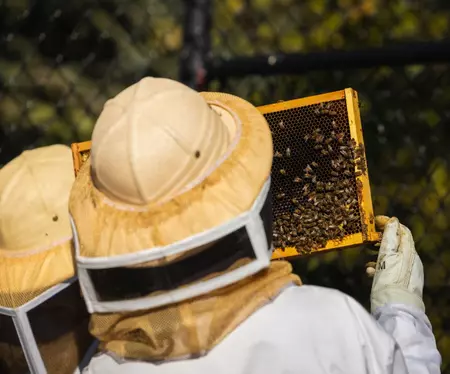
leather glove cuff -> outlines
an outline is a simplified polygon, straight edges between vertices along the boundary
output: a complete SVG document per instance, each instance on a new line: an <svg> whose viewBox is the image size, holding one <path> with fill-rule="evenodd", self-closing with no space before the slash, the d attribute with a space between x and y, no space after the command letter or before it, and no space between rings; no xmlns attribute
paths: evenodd
<svg viewBox="0 0 450 374"><path fill-rule="evenodd" d="M413 306L424 312L425 312L425 306L423 302L422 298L406 289L402 288L397 285L393 286L386 286L378 290L372 291L371 300L371 309L372 315L377 308L382 306L386 304L394 304L396 303Z"/></svg>

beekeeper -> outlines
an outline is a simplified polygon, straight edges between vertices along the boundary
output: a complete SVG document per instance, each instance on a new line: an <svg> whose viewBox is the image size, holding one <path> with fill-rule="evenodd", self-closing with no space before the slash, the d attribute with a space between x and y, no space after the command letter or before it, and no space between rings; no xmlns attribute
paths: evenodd
<svg viewBox="0 0 450 374"><path fill-rule="evenodd" d="M93 341L88 332L89 315L81 296L78 283L74 281L75 270L72 246L72 233L69 221L68 208L69 193L74 180L71 151L67 146L55 145L23 152L0 170L0 373L67 374L74 372Z"/></svg>
<svg viewBox="0 0 450 374"><path fill-rule="evenodd" d="M209 373L219 374L304 373L439 373L440 358L422 300L423 271L409 232L393 218L386 225L372 295L373 312L380 325L355 300L335 290L303 285L288 263L283 261L272 262L270 175L272 160L272 140L267 122L253 105L235 96L221 93L198 93L179 83L167 79L146 78L128 88L106 103L93 131L91 156L81 169L71 193L70 207L81 287L89 310L92 314L90 332L101 341L101 353L91 361L84 373Z"/></svg>

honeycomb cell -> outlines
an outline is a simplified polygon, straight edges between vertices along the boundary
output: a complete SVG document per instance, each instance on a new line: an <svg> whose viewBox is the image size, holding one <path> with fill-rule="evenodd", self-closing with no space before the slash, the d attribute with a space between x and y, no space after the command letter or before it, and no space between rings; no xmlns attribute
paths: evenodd
<svg viewBox="0 0 450 374"><path fill-rule="evenodd" d="M361 187L357 185L356 173L366 173L364 149L351 139L347 108L345 98L311 105L271 112L264 115L269 124L273 136L274 152L272 175L274 226L274 243L276 248L295 247L299 253L314 251L323 248L329 240L338 241L349 235L362 232L362 222L358 197Z"/></svg>

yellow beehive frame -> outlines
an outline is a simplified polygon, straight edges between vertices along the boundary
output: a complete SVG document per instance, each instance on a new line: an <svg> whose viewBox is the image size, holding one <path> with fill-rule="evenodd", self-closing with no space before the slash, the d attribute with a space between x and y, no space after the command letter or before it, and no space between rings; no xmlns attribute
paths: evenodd
<svg viewBox="0 0 450 374"><path fill-rule="evenodd" d="M358 93L354 90L350 88L340 91L277 103L258 107L259 111L264 114L302 107L332 101L345 99L346 103L351 138L355 140L357 144L364 144L358 101ZM338 241L329 240L326 246L315 251L312 253L320 253L340 248L357 246L366 243L372 243L380 240L380 234L375 229L373 208L368 174L366 172L360 176L356 177L362 184L362 192L358 197L358 202L360 209L363 232L349 235ZM75 175L77 175L84 159L88 157L91 147L91 141L77 143L73 143L71 147L72 148L74 168ZM276 248L271 259L281 259L297 257L302 255L293 247L288 247L284 248Z"/></svg>
<svg viewBox="0 0 450 374"><path fill-rule="evenodd" d="M76 177L83 163L83 158L87 158L89 156L91 147L91 141L86 141L84 142L76 143L72 143L71 146L73 161L74 171Z"/></svg>
<svg viewBox="0 0 450 374"><path fill-rule="evenodd" d="M345 99L349 123L351 138L355 140L357 144L364 144L361 121L358 102L358 93L354 90L350 88L344 90L293 100L280 102L259 107L258 108L261 113L265 114L333 101ZM362 226L365 231L347 236L337 241L329 240L326 246L315 251L312 253L322 252L340 248L357 246L366 243L376 242L380 240L380 234L376 232L375 228L373 208L368 173L365 173L360 176L356 177L362 184L362 193L358 197L358 203L360 207L361 218L363 222ZM271 259L280 259L296 257L300 255L294 247L288 247L284 248L276 248Z"/></svg>

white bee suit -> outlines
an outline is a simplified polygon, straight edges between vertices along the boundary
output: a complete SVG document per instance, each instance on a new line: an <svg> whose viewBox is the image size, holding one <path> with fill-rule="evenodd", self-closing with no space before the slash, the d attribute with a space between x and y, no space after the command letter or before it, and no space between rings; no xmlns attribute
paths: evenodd
<svg viewBox="0 0 450 374"><path fill-rule="evenodd" d="M287 288L271 303L258 310L207 355L199 358L158 364L135 362L125 362L106 354L94 358L83 374L117 373L146 374L212 373L217 374L258 374L265 373L276 374L295 373L320 374L343 373L347 374L416 373L439 373L440 357L437 351L428 319L424 313L402 305L392 305L381 308L376 315L380 325L352 298L338 291L313 286L291 287ZM397 345L396 340L403 345Z"/></svg>

